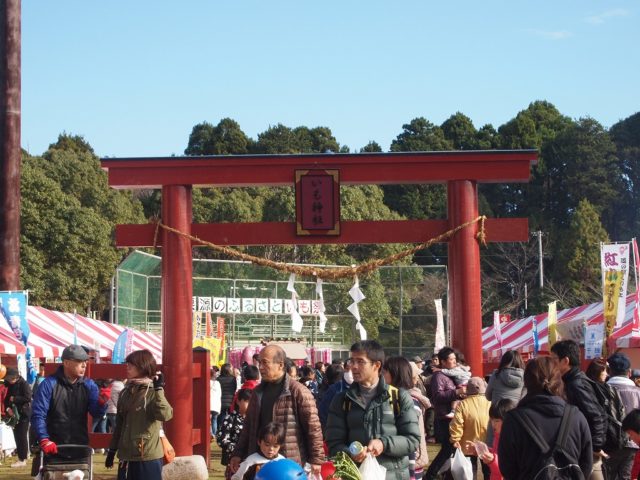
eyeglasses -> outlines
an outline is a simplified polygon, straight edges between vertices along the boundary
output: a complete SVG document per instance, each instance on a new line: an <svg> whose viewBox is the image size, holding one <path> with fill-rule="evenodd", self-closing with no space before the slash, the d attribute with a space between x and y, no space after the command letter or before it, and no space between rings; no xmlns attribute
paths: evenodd
<svg viewBox="0 0 640 480"><path fill-rule="evenodd" d="M356 366L361 367L367 364L372 364L374 363L370 361L365 359L360 358L352 359L354 358L350 359L350 363L353 365L358 365Z"/></svg>

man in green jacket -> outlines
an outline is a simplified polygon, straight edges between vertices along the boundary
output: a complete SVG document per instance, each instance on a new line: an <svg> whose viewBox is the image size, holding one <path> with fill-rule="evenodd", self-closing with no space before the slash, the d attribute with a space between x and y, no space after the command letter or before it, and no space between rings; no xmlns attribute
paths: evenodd
<svg viewBox="0 0 640 480"><path fill-rule="evenodd" d="M361 463L369 452L376 457L381 466L386 468L386 480L407 480L409 476L409 455L419 448L420 432L413 402L408 392L387 385L381 375L381 370L385 355L382 347L377 341L365 340L354 344L351 348L351 362L354 381L350 389L336 395L331 404L328 415L325 436L331 457L340 451L347 452L356 463ZM350 451L349 446L357 441L364 447L360 452Z"/></svg>

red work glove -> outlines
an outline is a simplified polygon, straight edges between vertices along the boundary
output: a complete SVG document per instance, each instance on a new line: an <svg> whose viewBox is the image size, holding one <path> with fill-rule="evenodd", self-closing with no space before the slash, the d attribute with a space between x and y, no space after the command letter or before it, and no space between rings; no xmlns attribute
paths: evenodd
<svg viewBox="0 0 640 480"><path fill-rule="evenodd" d="M108 402L111 396L111 388L109 387L104 387L106 388L101 388L99 391L99 397L98 401L101 406Z"/></svg>
<svg viewBox="0 0 640 480"><path fill-rule="evenodd" d="M58 452L57 445L53 442L47 438L45 439L40 440L39 444L41 449L44 454L49 455L57 454Z"/></svg>

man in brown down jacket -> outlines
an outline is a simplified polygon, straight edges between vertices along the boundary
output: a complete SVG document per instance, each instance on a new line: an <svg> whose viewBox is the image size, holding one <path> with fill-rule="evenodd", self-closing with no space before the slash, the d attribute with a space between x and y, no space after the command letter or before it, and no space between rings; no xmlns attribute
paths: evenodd
<svg viewBox="0 0 640 480"><path fill-rule="evenodd" d="M262 382L253 391L246 417L244 426L229 465L230 470L235 473L241 461L258 450L257 435L260 428L270 422L282 423L286 432L286 441L279 452L285 457L301 464L310 463L314 473L320 474L320 467L324 460L322 433L315 400L311 392L303 385L292 379L286 374L284 365L286 356L284 350L277 346L271 345L264 348L260 353L259 366Z"/></svg>

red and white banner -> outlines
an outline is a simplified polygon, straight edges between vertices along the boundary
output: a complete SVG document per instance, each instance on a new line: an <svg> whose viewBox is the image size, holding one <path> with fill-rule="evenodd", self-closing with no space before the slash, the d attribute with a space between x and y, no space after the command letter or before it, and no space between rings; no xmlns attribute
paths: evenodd
<svg viewBox="0 0 640 480"><path fill-rule="evenodd" d="M634 261L634 267L636 287L635 298L635 305L633 313L633 327L634 331L640 330L640 284L639 286L640 278L640 252L639 254L636 238L632 238L632 242Z"/></svg>
<svg viewBox="0 0 640 480"><path fill-rule="evenodd" d="M223 339L225 335L225 319L222 317L217 317L217 325L216 331L218 340L219 339Z"/></svg>

